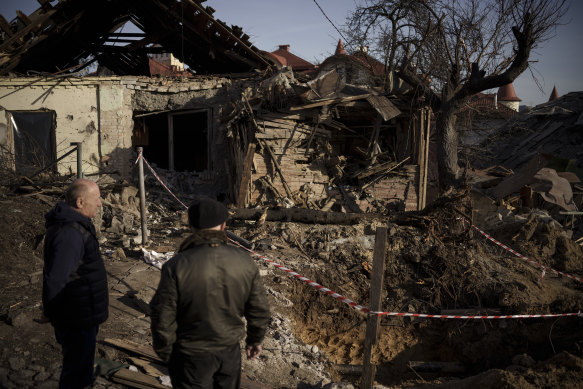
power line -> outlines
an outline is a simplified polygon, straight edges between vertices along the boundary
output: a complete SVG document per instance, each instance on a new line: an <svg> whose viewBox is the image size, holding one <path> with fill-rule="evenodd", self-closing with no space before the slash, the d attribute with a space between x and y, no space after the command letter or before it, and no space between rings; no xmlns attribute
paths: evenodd
<svg viewBox="0 0 583 389"><path fill-rule="evenodd" d="M318 3L316 0L313 0L324 16L336 30L344 40L345 43L347 43L347 39L345 38L341 32L332 21L326 14L322 8Z"/></svg>

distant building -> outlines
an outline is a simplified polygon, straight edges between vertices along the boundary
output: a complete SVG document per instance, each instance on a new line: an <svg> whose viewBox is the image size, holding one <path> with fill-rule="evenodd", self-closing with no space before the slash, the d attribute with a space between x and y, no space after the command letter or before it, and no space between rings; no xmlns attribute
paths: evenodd
<svg viewBox="0 0 583 389"><path fill-rule="evenodd" d="M317 66L298 56L294 54L290 51L290 44L285 44L283 45L279 45L279 49L272 52L268 52L264 53L274 61L280 67L289 66L293 71L301 73L309 73L313 72L317 70Z"/></svg>
<svg viewBox="0 0 583 389"><path fill-rule="evenodd" d="M184 63L179 60L171 53L154 53L149 55L149 68L151 76L193 76L188 70L185 70Z"/></svg>
<svg viewBox="0 0 583 389"><path fill-rule="evenodd" d="M406 83L395 75L392 77L386 73L386 67L384 63L376 59L369 54L367 46L361 46L355 52L348 54L343 45L341 39L339 39L334 55L325 59L319 67L319 74L327 72L333 69L340 75L342 81L348 84L363 87L372 87L384 89L389 89L393 92L404 92L410 87ZM392 89L387 87L392 79Z"/></svg>
<svg viewBox="0 0 583 389"><path fill-rule="evenodd" d="M517 97L515 90L512 83L499 87L497 94L496 93L497 99L497 103L501 104L511 109L516 112L518 112L521 99Z"/></svg>

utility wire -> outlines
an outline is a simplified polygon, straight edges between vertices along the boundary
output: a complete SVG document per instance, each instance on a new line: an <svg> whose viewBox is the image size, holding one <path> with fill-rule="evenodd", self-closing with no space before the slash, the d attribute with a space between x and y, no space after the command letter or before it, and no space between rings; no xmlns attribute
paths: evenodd
<svg viewBox="0 0 583 389"><path fill-rule="evenodd" d="M316 0L313 0L324 16L336 30L344 40L345 43L347 43L347 39L345 38L341 32L332 21L326 14L322 8L318 3Z"/></svg>

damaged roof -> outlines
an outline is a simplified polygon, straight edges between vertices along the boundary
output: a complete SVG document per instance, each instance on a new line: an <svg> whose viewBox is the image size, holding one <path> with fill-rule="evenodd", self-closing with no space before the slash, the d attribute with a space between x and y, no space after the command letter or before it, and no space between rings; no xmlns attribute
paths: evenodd
<svg viewBox="0 0 583 389"><path fill-rule="evenodd" d="M115 0L58 0L53 6L49 0L38 0L42 6L30 15L20 14L10 23L0 15L0 76L16 73L64 73L78 71L96 61L119 75L149 75L148 53L169 52L186 64L194 73L201 74L243 72L270 67L269 63L250 42L240 27L228 25L213 17L214 9L200 5L206 0ZM117 31L127 22L133 23L142 32L134 33Z"/></svg>
<svg viewBox="0 0 583 389"><path fill-rule="evenodd" d="M482 161L478 161L477 166L482 168L495 163L511 169L518 169L528 162L537 154L542 152L570 162L579 169L583 169L583 151L581 147L583 141L583 92L571 92L553 101L538 105L530 110L519 113L501 127L484 142L490 158L484 153Z"/></svg>

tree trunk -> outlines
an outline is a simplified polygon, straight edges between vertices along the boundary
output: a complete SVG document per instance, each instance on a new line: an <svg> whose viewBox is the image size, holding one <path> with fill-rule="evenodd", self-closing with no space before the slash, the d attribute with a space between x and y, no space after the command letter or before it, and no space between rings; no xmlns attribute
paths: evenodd
<svg viewBox="0 0 583 389"><path fill-rule="evenodd" d="M439 188L442 193L451 187L456 187L458 183L458 175L459 171L457 150L458 144L458 135L455 126L456 117L454 108L443 108L436 114L436 126L438 141L438 154Z"/></svg>

